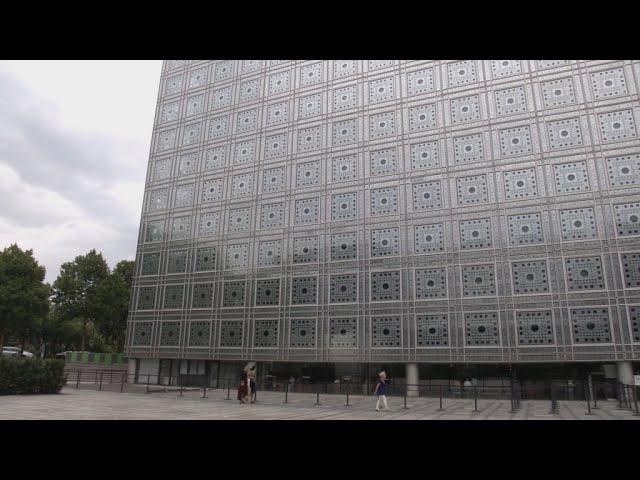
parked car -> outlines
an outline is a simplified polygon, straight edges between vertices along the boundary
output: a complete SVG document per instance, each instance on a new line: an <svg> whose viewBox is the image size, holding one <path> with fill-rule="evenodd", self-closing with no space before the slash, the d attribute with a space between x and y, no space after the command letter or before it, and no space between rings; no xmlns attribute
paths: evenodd
<svg viewBox="0 0 640 480"><path fill-rule="evenodd" d="M3 347L2 354L2 356L13 357L19 357L21 349L18 347ZM22 351L22 357L32 358L33 354L32 353L25 350L26 351Z"/></svg>

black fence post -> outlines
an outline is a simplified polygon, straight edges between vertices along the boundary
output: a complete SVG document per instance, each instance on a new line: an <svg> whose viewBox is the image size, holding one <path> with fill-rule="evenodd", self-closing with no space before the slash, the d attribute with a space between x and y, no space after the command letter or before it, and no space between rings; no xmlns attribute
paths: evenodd
<svg viewBox="0 0 640 480"><path fill-rule="evenodd" d="M124 392L123 391L124 385L124 383L126 379L125 377L126 373L123 373L121 380L121 386L120 393Z"/></svg>
<svg viewBox="0 0 640 480"><path fill-rule="evenodd" d="M180 386L180 397L183 397L183 383L180 379L180 377L178 377L178 379Z"/></svg>
<svg viewBox="0 0 640 480"><path fill-rule="evenodd" d="M514 413L515 411L515 396L513 382L511 379L510 384L510 393L511 409L511 413Z"/></svg>
<svg viewBox="0 0 640 480"><path fill-rule="evenodd" d="M590 392L590 396L593 401L593 409L598 409L597 402L597 390L593 383L591 374L589 374L588 379L589 386Z"/></svg>
<svg viewBox="0 0 640 480"><path fill-rule="evenodd" d="M103 390L102 389L103 376L103 372L100 372L100 376L99 391Z"/></svg>
<svg viewBox="0 0 640 480"><path fill-rule="evenodd" d="M350 384L347 384L346 393L346 402L345 406L349 407L350 406L351 406L349 402L349 396Z"/></svg>
<svg viewBox="0 0 640 480"><path fill-rule="evenodd" d="M149 393L150 374L147 374L147 380L146 389L146 393Z"/></svg>
<svg viewBox="0 0 640 480"><path fill-rule="evenodd" d="M226 400L230 400L230 379L228 379L227 382L227 395Z"/></svg>
<svg viewBox="0 0 640 480"><path fill-rule="evenodd" d="M617 396L618 404L617 408L618 410L622 409L622 402L621 383L617 381L616 386Z"/></svg>
<svg viewBox="0 0 640 480"><path fill-rule="evenodd" d="M319 401L320 397L320 392L318 388L317 393L316 405L320 405L320 399Z"/></svg>
<svg viewBox="0 0 640 480"><path fill-rule="evenodd" d="M585 385L585 396L587 401L587 405L588 411L584 414L588 415L592 415L591 409L590 394L589 388L588 385Z"/></svg>
<svg viewBox="0 0 640 480"><path fill-rule="evenodd" d="M406 383L405 385L404 394L404 402L403 409L407 409L407 391L408 387Z"/></svg>
<svg viewBox="0 0 640 480"><path fill-rule="evenodd" d="M443 409L443 387L441 384L439 387L439 407L438 411L442 411Z"/></svg>
<svg viewBox="0 0 640 480"><path fill-rule="evenodd" d="M206 398L206 393L207 389L206 385L207 384L203 385L203 397L201 398Z"/></svg>
<svg viewBox="0 0 640 480"><path fill-rule="evenodd" d="M474 385L474 412L478 412L477 402L478 398L477 385Z"/></svg>
<svg viewBox="0 0 640 480"><path fill-rule="evenodd" d="M288 403L288 395L289 389L289 385L287 382L285 390L285 398L283 403Z"/></svg>
<svg viewBox="0 0 640 480"><path fill-rule="evenodd" d="M96 370L95 373L95 377L94 384L98 383L98 370Z"/></svg>
<svg viewBox="0 0 640 480"><path fill-rule="evenodd" d="M81 374L81 370L77 370L76 388L78 389L79 387Z"/></svg>
<svg viewBox="0 0 640 480"><path fill-rule="evenodd" d="M639 416L640 414L639 408L638 405L637 391L637 387L635 384L631 387L632 391L632 396L634 404L634 408L635 410L633 414L635 416Z"/></svg>

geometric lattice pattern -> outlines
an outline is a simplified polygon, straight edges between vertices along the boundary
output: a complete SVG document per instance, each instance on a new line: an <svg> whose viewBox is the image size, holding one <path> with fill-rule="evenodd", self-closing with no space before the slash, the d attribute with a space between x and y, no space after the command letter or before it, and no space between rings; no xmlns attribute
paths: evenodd
<svg viewBox="0 0 640 480"><path fill-rule="evenodd" d="M472 346L477 346L500 345L498 314L495 312L489 312L487 313L466 313L464 317L465 319L465 340L467 345Z"/></svg>
<svg viewBox="0 0 640 480"><path fill-rule="evenodd" d="M402 344L402 327L401 318L398 316L371 317L372 328L372 347L384 348L395 347L400 347Z"/></svg>
<svg viewBox="0 0 640 480"><path fill-rule="evenodd" d="M400 271L394 271L390 272L371 272L371 301L386 301L399 300L401 299L400 278Z"/></svg>
<svg viewBox="0 0 640 480"><path fill-rule="evenodd" d="M634 60L459 60L176 60L163 63L141 217L126 350L130 358L154 357L228 361L375 362L381 366L410 361L445 364L462 362L619 361L621 352L636 362L640 350L629 350L622 342L639 344L637 307L640 286L640 138L638 134L640 61Z"/></svg>
<svg viewBox="0 0 640 480"><path fill-rule="evenodd" d="M595 219L595 214L593 208L582 208L570 210L559 210L562 239L566 241L588 239L597 238L597 229Z"/></svg>
<svg viewBox="0 0 640 480"><path fill-rule="evenodd" d="M629 309L629 316L631 331L632 341L636 343L640 342L640 308L637 306L630 306Z"/></svg>
<svg viewBox="0 0 640 480"><path fill-rule="evenodd" d="M197 322L191 322L189 332L189 347L205 347L209 346L210 337L210 333L211 323L204 321Z"/></svg>
<svg viewBox="0 0 640 480"><path fill-rule="evenodd" d="M416 269L415 274L415 299L444 298L447 296L446 281L446 268Z"/></svg>
<svg viewBox="0 0 640 480"><path fill-rule="evenodd" d="M509 216L508 219L509 243L514 246L521 245L543 243L544 239L542 227L541 217L540 213L533 213L527 214Z"/></svg>
<svg viewBox="0 0 640 480"><path fill-rule="evenodd" d="M448 324L447 315L416 315L417 341L417 347L428 347L447 346L449 342L448 337Z"/></svg>
<svg viewBox="0 0 640 480"><path fill-rule="evenodd" d="M622 272L624 279L624 284L625 288L635 288L640 287L640 253L625 253L621 254Z"/></svg>
<svg viewBox="0 0 640 480"><path fill-rule="evenodd" d="M580 309L571 309L571 317L574 343L578 344L587 343L609 343L612 341L611 332L611 328L608 309L598 308L584 308Z"/></svg>
<svg viewBox="0 0 640 480"><path fill-rule="evenodd" d="M520 199L539 196L539 192L534 168L518 170L503 172L505 189L506 199Z"/></svg>
<svg viewBox="0 0 640 480"><path fill-rule="evenodd" d="M142 346L151 344L152 322L135 322L134 325L133 340L133 344Z"/></svg>
<svg viewBox="0 0 640 480"><path fill-rule="evenodd" d="M549 292L548 278L546 261L538 261L516 262L512 263L514 294L521 294L544 293Z"/></svg>
<svg viewBox="0 0 640 480"><path fill-rule="evenodd" d="M460 221L460 227L461 249L488 248L492 246L491 222L489 218L485 219Z"/></svg>
<svg viewBox="0 0 640 480"><path fill-rule="evenodd" d="M292 287L291 304L313 304L317 303L317 277L294 277L292 280Z"/></svg>
<svg viewBox="0 0 640 480"><path fill-rule="evenodd" d="M633 155L614 156L606 159L608 172L609 183L612 188L622 188L640 184L640 154L635 154Z"/></svg>
<svg viewBox="0 0 640 480"><path fill-rule="evenodd" d="M220 347L225 348L237 348L243 346L243 321L239 320L233 321L227 320L220 323Z"/></svg>
<svg viewBox="0 0 640 480"><path fill-rule="evenodd" d="M357 346L357 336L358 332L357 325L357 318L330 318L330 347L335 348L352 348Z"/></svg>
<svg viewBox="0 0 640 480"><path fill-rule="evenodd" d="M161 346L178 346L180 338L180 322L164 322L161 324L160 343Z"/></svg>
<svg viewBox="0 0 640 480"><path fill-rule="evenodd" d="M278 346L278 336L279 332L278 325L278 320L256 320L254 336L254 346L262 348L274 348Z"/></svg>
<svg viewBox="0 0 640 480"><path fill-rule="evenodd" d="M565 260L565 265L568 291L574 291L600 289L604 289L605 285L601 259L600 257L581 257L579 258L570 258Z"/></svg>
<svg viewBox="0 0 640 480"><path fill-rule="evenodd" d="M555 343L554 340L552 314L550 310L542 311L520 311L516 313L516 317L518 337L518 343L521 345L547 345Z"/></svg>
<svg viewBox="0 0 640 480"><path fill-rule="evenodd" d="M630 204L626 204L614 205L614 209L617 232L618 236L623 236L636 235L640 234L640 203L634 203Z"/></svg>
<svg viewBox="0 0 640 480"><path fill-rule="evenodd" d="M496 296L495 270L495 266L492 264L488 265L462 265L463 293L464 297L483 296Z"/></svg>
<svg viewBox="0 0 640 480"><path fill-rule="evenodd" d="M293 348L315 348L316 344L316 319L291 319L290 340L290 346Z"/></svg>

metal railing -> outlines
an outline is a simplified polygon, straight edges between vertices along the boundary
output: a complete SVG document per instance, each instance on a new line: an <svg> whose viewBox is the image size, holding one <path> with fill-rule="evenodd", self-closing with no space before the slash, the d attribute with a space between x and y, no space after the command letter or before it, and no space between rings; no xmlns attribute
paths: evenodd
<svg viewBox="0 0 640 480"><path fill-rule="evenodd" d="M549 414L559 414L560 401L576 400L586 402L585 415L592 415L598 408L598 392L603 392L605 386L614 390L617 401L617 409L630 411L635 416L640 415L637 386L627 385L617 382L594 381L588 378L573 382L553 381L541 392L532 392L523 381L516 380L504 385L477 385L467 386L449 382L412 384L390 382L387 386L387 397L402 397L403 409L408 409L408 399L419 398L429 398L438 399L439 411L446 410L447 404L452 401L468 400L472 402L474 412L480 412L478 400L510 400L512 414L519 412L523 400L546 400L550 402ZM181 397L184 392L202 390L201 398L207 398L207 392L218 391L228 400L235 399L239 381L238 376L224 379L209 379L203 376L181 375L163 377L156 374L132 374L110 370L67 370L67 384L76 388L89 388L101 391L157 393L155 392L178 392ZM337 383L333 382L295 383L269 381L257 382L253 400L257 402L260 391L282 394L282 404L290 403L290 395L307 394L315 398L314 406L322 405L322 398L344 396L344 406L352 406L354 397L367 397L374 394L375 383Z"/></svg>

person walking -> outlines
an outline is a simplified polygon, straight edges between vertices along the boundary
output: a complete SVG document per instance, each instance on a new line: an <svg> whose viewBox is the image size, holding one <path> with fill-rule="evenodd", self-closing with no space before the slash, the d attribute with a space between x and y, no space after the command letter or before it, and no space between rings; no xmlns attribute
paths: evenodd
<svg viewBox="0 0 640 480"><path fill-rule="evenodd" d="M241 371L237 397L240 403L245 404L248 396L248 378L246 368Z"/></svg>
<svg viewBox="0 0 640 480"><path fill-rule="evenodd" d="M386 374L383 370L378 376L379 377L374 391L374 395L378 396L376 404L376 411L380 411L381 402L384 406L384 411L390 411L388 407L386 396L387 389Z"/></svg>
<svg viewBox="0 0 640 480"><path fill-rule="evenodd" d="M257 377L257 365L254 363L250 363L247 370L247 374L249 382L249 395L250 403L255 403L257 396L257 385L256 381Z"/></svg>

